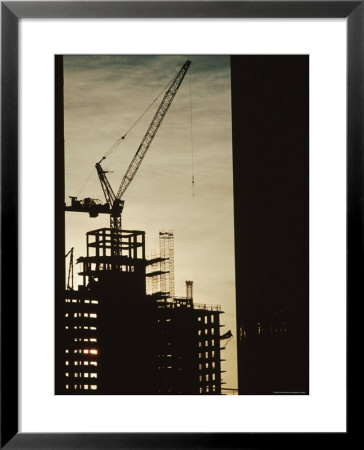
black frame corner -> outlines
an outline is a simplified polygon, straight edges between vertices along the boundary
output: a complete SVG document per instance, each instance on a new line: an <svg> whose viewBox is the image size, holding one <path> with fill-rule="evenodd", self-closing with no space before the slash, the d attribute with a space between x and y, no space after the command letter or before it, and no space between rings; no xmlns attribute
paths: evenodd
<svg viewBox="0 0 364 450"><path fill-rule="evenodd" d="M18 266L18 74L18 22L22 18L238 18L347 18L347 72L348 76L347 119L347 303L361 292L363 265L363 165L364 131L362 118L364 114L364 1L358 1L299 1L286 1L124 1L71 1L67 2L57 1L9 1L1 2L1 232L1 448L17 449L34 448L70 449L127 448L255 448L270 444L279 438L280 446L291 448L297 436L291 435L280 436L269 434L235 433L177 433L68 433L64 434L40 433L18 433L18 312L17 297L18 271L7 271L10 254L12 268ZM308 434L300 440L300 445L307 443ZM321 438L315 436L316 443L321 443Z"/></svg>

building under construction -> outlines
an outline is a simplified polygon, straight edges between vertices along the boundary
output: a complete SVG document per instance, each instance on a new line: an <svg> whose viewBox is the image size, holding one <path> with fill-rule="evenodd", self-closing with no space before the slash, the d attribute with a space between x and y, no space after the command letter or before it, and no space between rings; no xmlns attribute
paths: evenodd
<svg viewBox="0 0 364 450"><path fill-rule="evenodd" d="M89 231L86 236L86 255L77 259L80 274L84 282L74 290L73 281L73 251L70 252L68 280L62 304L57 304L56 394L221 394L221 369L220 344L227 336L220 336L220 321L221 307L214 305L201 305L193 302L193 281L186 281L186 296L175 297L173 231L160 232L160 253L146 259L145 246L145 235L143 231L123 230L121 226L121 215L124 205L122 197L135 175L159 128L192 62L187 60L167 87L162 100L115 194L107 177L107 171L101 165L113 149L125 138L127 133L121 136L100 161L95 165L106 203L89 198L81 200L71 196L71 205L65 205L65 211L86 212L92 217L102 214L110 215L110 227ZM61 75L61 83L63 87L62 60L58 60Z"/></svg>
<svg viewBox="0 0 364 450"><path fill-rule="evenodd" d="M75 290L68 279L63 308L64 320L63 335L56 338L62 340L64 347L63 360L65 373L57 375L57 394L221 394L220 318L221 308L217 305L204 305L193 302L193 281L186 281L186 297L174 297L173 254L173 232L160 232L160 255L147 260L145 254L145 232L121 230L117 235L118 255L112 254L112 247L115 243L114 229L104 228L87 232L87 255L77 260L84 282ZM73 270L70 260L69 271Z"/></svg>

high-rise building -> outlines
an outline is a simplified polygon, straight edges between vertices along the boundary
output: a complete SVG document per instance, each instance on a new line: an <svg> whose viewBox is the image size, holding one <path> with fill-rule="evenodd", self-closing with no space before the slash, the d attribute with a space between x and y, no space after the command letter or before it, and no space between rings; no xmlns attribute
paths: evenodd
<svg viewBox="0 0 364 450"><path fill-rule="evenodd" d="M186 297L174 297L173 258L173 232L160 232L160 255L148 260L145 255L145 233L141 231L115 230L104 228L86 233L87 255L76 260L81 266L82 283L77 289L67 286L62 307L57 309L64 315L57 334L58 346L58 371L56 375L56 394L221 394L220 317L221 307L217 305L196 304L193 300L192 281L186 281ZM152 287L147 294L146 279L152 280Z"/></svg>

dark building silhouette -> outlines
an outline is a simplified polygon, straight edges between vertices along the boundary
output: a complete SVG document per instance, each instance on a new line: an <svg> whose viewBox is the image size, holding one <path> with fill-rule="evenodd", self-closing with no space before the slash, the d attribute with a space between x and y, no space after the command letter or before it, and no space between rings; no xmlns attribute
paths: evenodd
<svg viewBox="0 0 364 450"><path fill-rule="evenodd" d="M241 336L238 340L238 378L239 394L309 393L309 212L309 55L248 55L231 57L234 193L235 249L236 275L237 330L241 329Z"/></svg>
<svg viewBox="0 0 364 450"><path fill-rule="evenodd" d="M64 367L64 372L56 374L56 394L221 394L220 320L221 308L216 305L201 305L193 302L191 281L186 282L186 298L171 297L166 288L175 287L170 271L173 267L173 233L160 233L162 256L148 260L145 255L145 233L141 231L114 230L104 228L87 232L87 254L76 261L81 265L82 284L75 290L68 286L65 292L63 311L64 323L62 333L57 335L58 345L64 350L56 357L62 359L57 367ZM154 287L164 286L165 291L146 293L146 279L160 279ZM164 245L164 236L168 236L168 246Z"/></svg>
<svg viewBox="0 0 364 450"><path fill-rule="evenodd" d="M308 394L306 381L307 361L302 348L302 330L296 319L284 311L276 311L269 314L261 313L258 320L248 319L241 323L239 330L239 351L242 370L239 376L241 383L239 389L239 394L260 394L289 393Z"/></svg>
<svg viewBox="0 0 364 450"><path fill-rule="evenodd" d="M55 351L55 394L221 394L221 388L220 321L221 308L217 305L200 305L193 302L193 286L191 281L186 282L186 297L177 298L174 293L174 267L173 232L160 232L160 254L147 260L145 253L145 232L121 230L121 212L123 204L118 191L116 199L99 161L96 166L103 190L107 198L107 204L102 205L89 198L80 201L71 196L71 205L64 204L64 110L63 87L63 56L55 57L56 107L56 288L55 320L56 328ZM84 282L75 289L73 283L73 249L69 252L71 261L69 267L66 288L61 275L64 268L65 232L64 210L88 212L92 218L102 213L110 215L110 227L87 232L87 254L76 261ZM167 91L138 150L146 152L191 62L186 61ZM128 186L138 166L134 164L124 177Z"/></svg>

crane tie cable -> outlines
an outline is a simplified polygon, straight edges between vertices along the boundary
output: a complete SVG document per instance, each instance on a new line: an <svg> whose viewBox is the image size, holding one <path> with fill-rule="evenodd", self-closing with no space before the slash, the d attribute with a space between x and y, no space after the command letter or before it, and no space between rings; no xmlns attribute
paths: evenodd
<svg viewBox="0 0 364 450"><path fill-rule="evenodd" d="M123 135L118 138L116 142L112 145L102 158L100 162L108 157L129 133L139 122L150 109L153 105L156 102L172 83L175 77L173 77L163 88L160 92L149 105L145 110L129 128Z"/></svg>
<svg viewBox="0 0 364 450"><path fill-rule="evenodd" d="M84 189L86 185L92 176L94 172L94 168L93 166L89 173L87 177L81 187L77 193L77 197L79 197Z"/></svg>
<svg viewBox="0 0 364 450"><path fill-rule="evenodd" d="M153 105L161 96L171 85L174 82L175 74L168 82L154 99L145 110L130 127L124 134L119 137L100 160L99 164L111 154L126 137L131 130L133 129L149 110ZM85 181L79 190L77 196L79 196L84 189L94 172L94 168L93 166Z"/></svg>

